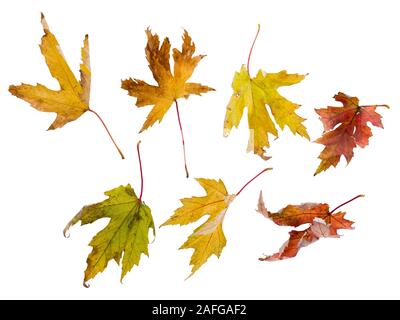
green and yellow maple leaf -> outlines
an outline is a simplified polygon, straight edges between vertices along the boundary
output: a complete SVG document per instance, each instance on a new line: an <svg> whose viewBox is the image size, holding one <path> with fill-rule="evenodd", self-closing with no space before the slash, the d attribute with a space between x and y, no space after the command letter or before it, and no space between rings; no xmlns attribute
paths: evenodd
<svg viewBox="0 0 400 320"><path fill-rule="evenodd" d="M301 82L305 77L304 75L294 74L289 74L285 71L274 73L265 73L260 69L255 77L251 79L248 62L247 67L242 65L240 72L236 72L232 83L233 93L227 107L224 125L224 136L228 136L233 127L238 127L244 112L245 106L248 110L248 123L250 134L247 152L252 151L265 160L270 159L265 154L265 149L270 146L268 135L271 134L278 138L278 132L270 114L265 106L268 105L275 121L282 131L286 125L293 133L309 139L307 131L302 122L306 120L295 113L300 106L288 100L279 94L278 89L283 86L289 86Z"/></svg>
<svg viewBox="0 0 400 320"><path fill-rule="evenodd" d="M92 223L103 218L110 218L108 225L94 236L89 245L94 248L87 258L87 268L84 275L84 283L93 278L99 273L105 270L110 260L114 259L119 265L122 259L122 266L121 281L128 272L132 269L134 265L139 265L141 254L148 255L148 248L149 240L148 233L151 228L154 234L155 230L150 208L142 201L137 196L132 188L129 184L126 186L121 186L106 192L108 199L95 204L83 207L79 213L70 221L64 230L64 235L66 235L70 227L80 221L82 225Z"/></svg>

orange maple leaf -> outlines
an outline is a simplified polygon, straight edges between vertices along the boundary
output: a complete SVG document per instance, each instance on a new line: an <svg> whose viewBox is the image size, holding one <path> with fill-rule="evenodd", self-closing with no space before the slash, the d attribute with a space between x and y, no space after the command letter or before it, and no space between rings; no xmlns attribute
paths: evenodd
<svg viewBox="0 0 400 320"><path fill-rule="evenodd" d="M322 203L306 203L299 205L289 205L282 209L276 213L272 213L266 209L261 192L260 193L257 211L278 225L283 226L290 226L297 227L304 224L309 224L309 227L301 231L293 230L289 232L289 240L285 242L278 252L272 255L260 258L261 261L272 261L285 259L295 257L301 248L315 242L321 238L326 238L330 237L339 238L337 231L340 229L352 229L353 222L344 218L346 212L341 212L333 213L338 209L344 205L364 195L359 195L329 211L329 205Z"/></svg>
<svg viewBox="0 0 400 320"><path fill-rule="evenodd" d="M154 105L147 117L140 131L142 132L151 126L156 122L161 122L164 116L174 102L175 103L181 134L184 156L186 176L189 177L186 160L185 142L179 112L177 100L183 97L187 99L192 94L200 95L210 91L216 91L212 88L198 83L187 82L192 75L197 65L206 55L201 55L193 56L195 51L195 45L185 29L182 38L183 42L181 51L175 48L172 50L172 54L174 62L174 68L172 73L170 65L170 52L171 46L168 38L164 39L161 45L157 34L152 34L151 30L147 28L146 33L148 40L145 51L149 67L158 86L151 85L142 80L130 78L122 81L121 88L127 90L129 95L137 98L136 103L136 107L143 107L149 105Z"/></svg>
<svg viewBox="0 0 400 320"><path fill-rule="evenodd" d="M368 145L369 139L372 135L371 128L367 125L368 122L377 127L384 128L381 119L381 115L376 112L376 108L380 106L390 108L386 105L375 105L359 106L359 98L349 96L341 92L334 96L335 100L342 103L344 107L336 107L328 106L327 108L315 109L321 120L324 126L324 132L323 136L314 142L325 145L325 147L319 156L321 162L314 175L326 170L331 166L335 167L339 162L342 155L346 158L347 163L350 162L354 154L353 150L357 145L362 148Z"/></svg>

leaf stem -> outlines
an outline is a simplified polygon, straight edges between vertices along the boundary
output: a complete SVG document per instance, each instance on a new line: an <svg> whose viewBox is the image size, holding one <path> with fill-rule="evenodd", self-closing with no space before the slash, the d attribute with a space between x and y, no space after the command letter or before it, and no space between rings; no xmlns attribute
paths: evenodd
<svg viewBox="0 0 400 320"><path fill-rule="evenodd" d="M366 196L364 195L360 194L362 195L356 195L358 196L354 197L351 199L339 205L329 212L329 214L333 214L333 212L334 212L338 209L347 204L353 201L358 198Z"/></svg>
<svg viewBox="0 0 400 320"><path fill-rule="evenodd" d="M122 152L116 143L107 127L105 123L97 112L91 109L89 109L87 110L93 113L93 114L97 116L97 117L100 121L104 127L110 138L120 155L122 159L126 159L125 158Z"/></svg>
<svg viewBox="0 0 400 320"><path fill-rule="evenodd" d="M360 106L361 108L364 107L386 107L384 108L390 109L390 106L385 104L379 104L375 105L372 105Z"/></svg>
<svg viewBox="0 0 400 320"><path fill-rule="evenodd" d="M138 141L137 146L137 153L139 162L140 172L141 182L141 186L139 199L140 203L142 201L143 189L143 176L142 165L140 153L140 145L141 141Z"/></svg>
<svg viewBox="0 0 400 320"><path fill-rule="evenodd" d="M236 196L238 196L249 184L259 176L265 172L269 170L272 170L272 168L266 168L260 172L245 184L235 195Z"/></svg>
<svg viewBox="0 0 400 320"><path fill-rule="evenodd" d="M249 65L250 67L250 61L253 49L259 33L260 31L260 24L258 24L258 27L256 35L254 39L248 56L247 65L247 70L250 77L250 70Z"/></svg>
<svg viewBox="0 0 400 320"><path fill-rule="evenodd" d="M178 121L181 135L183 151L184 161L184 165L186 174L186 178L190 177L189 176L189 173L187 168L187 164L186 153L184 136L181 122L180 117L179 108L177 100L175 100L175 102L177 114Z"/></svg>

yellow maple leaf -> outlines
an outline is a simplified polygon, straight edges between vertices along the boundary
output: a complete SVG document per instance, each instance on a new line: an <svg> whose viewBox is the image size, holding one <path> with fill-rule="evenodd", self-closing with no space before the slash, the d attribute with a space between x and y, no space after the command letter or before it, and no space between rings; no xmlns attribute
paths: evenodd
<svg viewBox="0 0 400 320"><path fill-rule="evenodd" d="M212 179L206 179L200 178L196 179L205 190L208 195L201 197L194 197L181 199L183 206L177 209L171 217L161 226L178 224L185 225L196 221L205 215L209 215L208 220L198 227L194 231L180 249L194 248L194 252L189 263L193 266L191 275L193 275L208 259L213 254L220 257L222 251L226 244L226 239L222 229L222 224L227 210L230 204L234 199L236 195L229 195L222 180L217 181Z"/></svg>
<svg viewBox="0 0 400 320"><path fill-rule="evenodd" d="M164 39L161 45L157 34L152 35L150 29L146 29L146 33L148 40L145 50L146 56L149 66L154 78L159 86L154 86L149 84L144 81L130 78L122 81L122 88L128 91L129 96L137 97L136 106L141 107L149 105L154 105L140 131L141 132L153 125L156 121L160 122L174 101L181 97L188 98L190 94L200 95L209 91L214 91L214 89L200 84L187 82L198 63L206 55L193 56L195 49L195 45L185 29L183 36L183 43L181 51L175 48L173 50L174 69L172 74L170 66L170 50L171 46L168 38Z"/></svg>
<svg viewBox="0 0 400 320"><path fill-rule="evenodd" d="M273 118L282 130L286 125L294 133L309 139L307 131L305 127L302 123L305 119L297 115L295 112L299 105L288 100L279 94L278 87L292 85L298 83L304 79L305 75L293 74L289 74L285 71L274 73L265 73L259 70L255 78L251 78L249 70L249 61L256 37L250 52L247 67L242 65L240 72L236 72L232 83L233 93L227 107L224 125L224 136L228 136L233 127L238 127L243 114L244 108L248 107L248 124L250 132L250 136L247 151L252 151L265 160L270 159L265 154L264 148L270 147L268 136L270 134L278 137L278 132L265 105L269 105Z"/></svg>
<svg viewBox="0 0 400 320"><path fill-rule="evenodd" d="M89 108L91 76L89 49L89 38L86 34L81 51L80 80L78 81L67 63L56 38L51 32L43 14L41 14L41 22L45 34L41 40L40 48L45 60L51 74L58 82L61 89L57 91L49 89L41 84L34 85L24 84L16 86L12 84L9 88L9 92L15 96L28 102L36 109L43 112L55 112L57 117L47 130L51 130L62 127L69 122L76 120L85 112L89 111L96 115L103 125L122 158L124 157L111 135L108 129L98 113Z"/></svg>
<svg viewBox="0 0 400 320"><path fill-rule="evenodd" d="M222 227L223 221L229 206L236 197L255 179L263 173L272 169L267 167L259 173L245 184L236 194L229 194L222 180L207 179L201 178L196 179L206 192L206 196L181 199L182 206L176 210L172 216L160 226L173 225L185 225L196 221L207 215L209 216L207 220L197 228L193 232L179 249L194 249L190 262L192 266L190 277L207 261L210 256L215 255L219 258L226 243L226 239Z"/></svg>
<svg viewBox="0 0 400 320"><path fill-rule="evenodd" d="M50 130L62 127L67 123L77 119L85 112L89 110L90 84L91 78L88 35L85 36L83 48L81 49L82 61L80 68L81 79L78 81L69 67L64 57L58 42L54 35L50 31L48 25L42 13L41 21L45 34L42 38L40 46L41 51L45 59L52 76L59 82L61 90L57 91L51 90L40 84L34 85L24 84L17 86L11 85L8 90L14 95L28 102L38 110L46 112L56 112L57 116L55 120L48 129Z"/></svg>

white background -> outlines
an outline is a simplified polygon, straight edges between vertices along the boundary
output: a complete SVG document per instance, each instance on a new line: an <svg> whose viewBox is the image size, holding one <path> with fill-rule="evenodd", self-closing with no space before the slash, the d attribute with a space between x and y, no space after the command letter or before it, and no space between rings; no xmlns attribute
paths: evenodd
<svg viewBox="0 0 400 320"><path fill-rule="evenodd" d="M0 1L1 58L0 63L0 253L0 298L69 298L190 299L367 298L400 298L398 229L400 221L398 206L399 164L400 46L400 25L398 1L124 1ZM85 227L75 226L68 240L62 236L62 228L82 206L104 200L103 192L129 182L138 190L140 183L135 147L138 139L142 139L142 154L145 178L144 199L151 208L157 225L165 221L180 204L179 198L203 194L195 180L185 178L182 161L181 144L175 110L171 109L162 122L139 136L138 132L151 107L136 109L134 99L120 88L120 80L132 76L153 83L144 54L146 39L144 31L148 25L162 37L169 36L173 46L180 47L183 28L187 29L195 41L198 53L206 54L191 79L213 87L218 91L180 101L182 120L186 137L189 168L192 177L222 178L231 194L235 192L250 178L266 166L273 166L274 170L258 178L233 203L224 222L227 244L219 260L214 256L189 280L184 280L190 272L189 261L192 250L177 250L198 223L182 227L167 227L157 230L156 241L149 246L150 258L142 257L141 263L126 276L123 284L119 283L120 270L114 262L91 282L91 289L84 289L82 282L90 240L108 221L101 221ZM331 97L339 91L358 96L362 104L387 103L392 109L381 109L385 129L374 128L369 147L356 150L353 161L346 167L343 160L337 168L313 178L322 146L293 135L286 129L272 145L268 153L274 157L267 162L245 152L248 135L246 118L226 139L222 135L225 108L231 94L230 86L234 73L245 61L259 22L262 30L253 53L250 72L254 75L259 68L272 72L310 73L302 83L280 90L290 100L303 104L298 113L308 119L305 124L313 141L322 134L322 126L313 108L336 104ZM73 71L78 74L82 41L87 32L90 36L92 75L91 106L102 115L128 159L122 161L96 118L90 113L56 131L46 132L55 115L39 112L7 92L10 84L38 82L57 89L57 82L51 78L38 46L43 33L40 23L40 11L44 12L51 29L56 36ZM287 238L288 228L279 227L255 212L259 190L263 190L267 207L275 211L286 205L304 202L325 202L335 206L360 193L367 196L346 206L349 218L355 221L356 230L345 231L342 239L324 239L302 250L295 259L270 263L256 260L264 253L274 253Z"/></svg>

